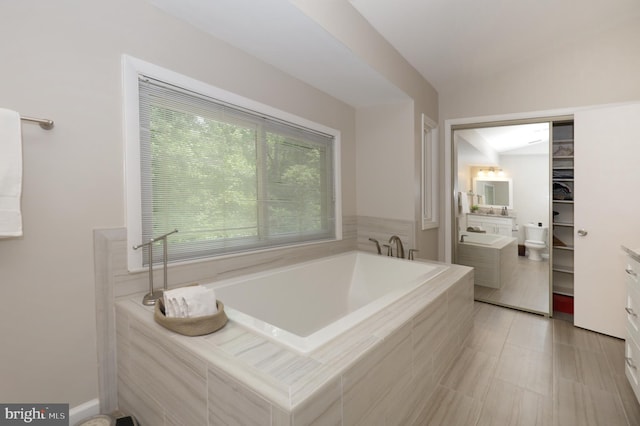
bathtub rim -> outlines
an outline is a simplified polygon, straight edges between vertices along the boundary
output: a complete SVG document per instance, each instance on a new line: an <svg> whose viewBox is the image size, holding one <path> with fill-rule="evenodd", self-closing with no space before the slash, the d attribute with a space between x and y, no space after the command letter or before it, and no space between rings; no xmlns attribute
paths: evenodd
<svg viewBox="0 0 640 426"><path fill-rule="evenodd" d="M509 244L514 241L517 241L517 238L504 235L496 234L477 234L480 235L495 235L496 239L491 243L486 243L475 241L464 241L462 242L458 240L458 245L466 245L482 247L491 248L501 248ZM468 236L475 237L476 235L466 233L460 235L466 237Z"/></svg>
<svg viewBox="0 0 640 426"><path fill-rule="evenodd" d="M449 269L450 265L434 262L427 262L417 261L431 267L428 271L408 282L402 284L401 288L392 291L347 314L306 336L301 336L236 309L225 302L225 310L229 319L240 326L257 333L302 355L306 355L320 348L400 299L408 295ZM207 283L202 285L215 289L214 290L242 283L248 280L274 275L281 271L287 271L300 268L313 263L328 262L333 259L348 256L355 256L357 261L358 257L379 258L384 262L391 260L395 262L416 262L405 259L382 256L359 250L351 250L344 252L318 258L294 264L216 282Z"/></svg>

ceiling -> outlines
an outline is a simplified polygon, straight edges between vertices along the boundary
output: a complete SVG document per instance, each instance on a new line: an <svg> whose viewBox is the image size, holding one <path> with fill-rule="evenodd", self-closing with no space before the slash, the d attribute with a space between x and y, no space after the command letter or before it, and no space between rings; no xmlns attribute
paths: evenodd
<svg viewBox="0 0 640 426"><path fill-rule="evenodd" d="M354 55L347 47L340 43L319 25L287 0L147 0L152 4L170 14L238 48L336 98L355 107L375 105L410 99L407 95Z"/></svg>
<svg viewBox="0 0 640 426"><path fill-rule="evenodd" d="M350 0L352 4L370 23L389 42L439 91L447 86L479 74L494 74L506 67L533 60L545 51L562 48L577 42L583 42L623 23L640 17L640 0L526 0L522 1L490 0Z"/></svg>
<svg viewBox="0 0 640 426"><path fill-rule="evenodd" d="M474 152L478 153L490 159L495 159L500 155L533 155L548 154L549 150L549 122L543 122L541 123L536 123L516 125L508 125L502 126L455 130L455 136L457 140L467 142L470 146L474 148ZM488 161L484 160L479 163Z"/></svg>
<svg viewBox="0 0 640 426"><path fill-rule="evenodd" d="M530 61L543 52L586 40L627 21L640 18L640 0L545 0L528 1L488 0L342 0L349 3L386 39L439 91L458 82L483 74L492 74L512 65ZM147 0L164 11L177 17L325 92L355 107L385 103L408 98L405 94L385 79L288 0Z"/></svg>

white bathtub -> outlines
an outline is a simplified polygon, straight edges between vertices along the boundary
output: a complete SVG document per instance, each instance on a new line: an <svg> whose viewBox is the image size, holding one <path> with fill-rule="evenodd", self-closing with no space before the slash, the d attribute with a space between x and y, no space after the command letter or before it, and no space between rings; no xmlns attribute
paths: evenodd
<svg viewBox="0 0 640 426"><path fill-rule="evenodd" d="M494 234L472 233L466 232L461 234L461 237L465 237L463 243L468 243L484 245L493 245L499 242L505 242L512 237L501 236L503 235Z"/></svg>
<svg viewBox="0 0 640 426"><path fill-rule="evenodd" d="M224 303L226 313L230 319L302 353L307 353L317 348L443 272L449 267L444 265L405 260L354 251L241 277L208 284L215 289L217 298Z"/></svg>

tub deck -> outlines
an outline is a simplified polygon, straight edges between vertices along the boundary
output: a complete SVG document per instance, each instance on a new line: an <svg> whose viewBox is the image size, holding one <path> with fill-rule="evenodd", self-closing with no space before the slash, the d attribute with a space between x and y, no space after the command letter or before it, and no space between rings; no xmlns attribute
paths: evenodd
<svg viewBox="0 0 640 426"><path fill-rule="evenodd" d="M186 337L167 330L153 321L152 307L142 306L140 294L118 300L116 304L116 317L119 409L135 415L142 424L246 424L299 425L312 423L349 425L383 416L406 423L417 417L440 377L455 357L472 325L473 299L473 271L468 267L452 265L427 285L421 286L323 346L303 356L231 321L218 332L203 337Z"/></svg>
<svg viewBox="0 0 640 426"><path fill-rule="evenodd" d="M514 279L516 271L518 256L517 239L505 236L494 235L495 239L477 240L473 240L457 243L458 251L458 258L457 262L463 265L474 267L475 271L475 284L485 287L500 289L508 282ZM485 234L489 237L493 234Z"/></svg>
<svg viewBox="0 0 640 426"><path fill-rule="evenodd" d="M333 339L338 334L360 322L447 269L446 265L411 261L356 251L352 251L288 266L207 284L215 290L218 298L224 302L228 317L250 329L286 345L301 353L305 354Z"/></svg>

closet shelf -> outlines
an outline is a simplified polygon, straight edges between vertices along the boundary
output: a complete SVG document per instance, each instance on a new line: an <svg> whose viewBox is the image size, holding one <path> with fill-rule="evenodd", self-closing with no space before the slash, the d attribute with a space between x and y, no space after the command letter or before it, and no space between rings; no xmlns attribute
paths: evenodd
<svg viewBox="0 0 640 426"><path fill-rule="evenodd" d="M553 271L558 272L570 274L574 274L574 270L573 266L559 265L553 265L552 268Z"/></svg>
<svg viewBox="0 0 640 426"><path fill-rule="evenodd" d="M574 296L573 289L568 288L558 287L554 286L553 291L554 294L556 294L573 297Z"/></svg>
<svg viewBox="0 0 640 426"><path fill-rule="evenodd" d="M574 223L566 222L553 222L553 226L566 227L573 227L574 225Z"/></svg>
<svg viewBox="0 0 640 426"><path fill-rule="evenodd" d="M575 155L573 119L565 122L554 123L553 129L552 166L551 186L552 190L552 203L554 216L551 222L551 227L553 231L553 241L551 249L554 259L559 262L551 265L552 275L552 287L554 295L574 297L574 248L573 243L574 217ZM554 297L554 304L558 303L561 308L564 303L560 299L556 302ZM567 245L563 240L568 241L572 245ZM554 310L563 311L554 307ZM559 215L556 220L555 215Z"/></svg>
<svg viewBox="0 0 640 426"><path fill-rule="evenodd" d="M564 246L554 245L553 248L555 249L562 250L573 251L574 249L574 247L572 246Z"/></svg>

